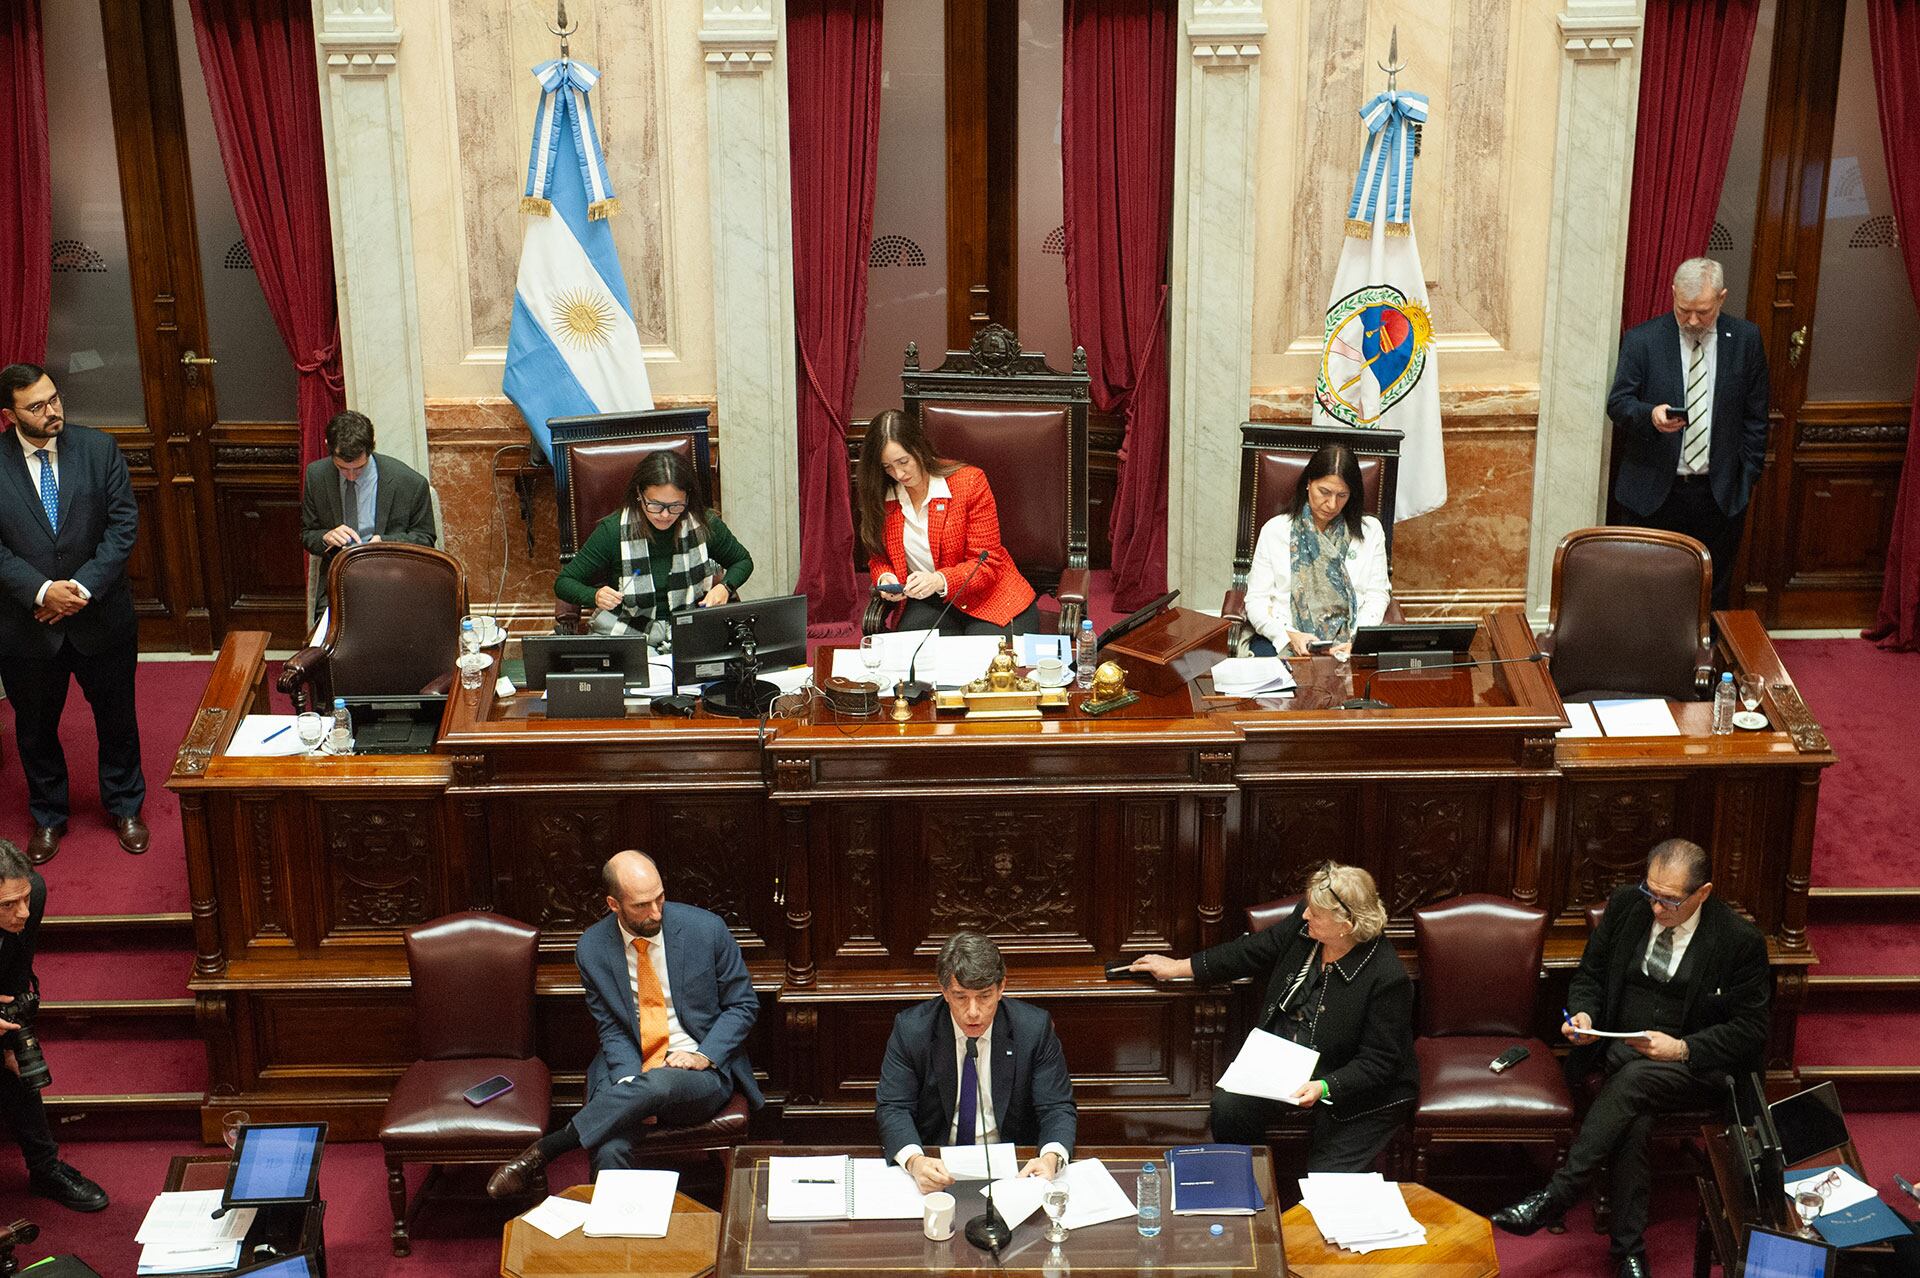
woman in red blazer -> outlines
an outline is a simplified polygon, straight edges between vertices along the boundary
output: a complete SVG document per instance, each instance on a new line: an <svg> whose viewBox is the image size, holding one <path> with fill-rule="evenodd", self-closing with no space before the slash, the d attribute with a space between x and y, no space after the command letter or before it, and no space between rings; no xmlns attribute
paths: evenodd
<svg viewBox="0 0 1920 1278"><path fill-rule="evenodd" d="M895 409L874 416L864 438L858 471L861 537L875 586L905 603L898 629L930 629L945 604L953 604L938 628L948 634L1030 633L1038 625L1037 596L1002 546L996 505L984 473L977 467L936 457L921 425Z"/></svg>

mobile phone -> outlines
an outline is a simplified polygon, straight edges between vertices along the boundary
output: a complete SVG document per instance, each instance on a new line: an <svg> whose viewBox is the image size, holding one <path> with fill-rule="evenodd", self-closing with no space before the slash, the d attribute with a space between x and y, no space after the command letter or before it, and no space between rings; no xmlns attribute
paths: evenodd
<svg viewBox="0 0 1920 1278"><path fill-rule="evenodd" d="M514 1088L514 1082L504 1075L497 1075L463 1092L463 1097L468 1103L477 1107L497 1098Z"/></svg>
<svg viewBox="0 0 1920 1278"><path fill-rule="evenodd" d="M1530 1056L1530 1050L1524 1046L1516 1045L1503 1052L1489 1063L1489 1069L1495 1073L1502 1073L1516 1065Z"/></svg>
<svg viewBox="0 0 1920 1278"><path fill-rule="evenodd" d="M1903 1176L1896 1173L1893 1177L1894 1182L1899 1189L1920 1203L1920 1190L1916 1190L1914 1184Z"/></svg>
<svg viewBox="0 0 1920 1278"><path fill-rule="evenodd" d="M1314 639L1308 645L1310 653L1322 653L1331 651L1336 645L1336 640Z"/></svg>
<svg viewBox="0 0 1920 1278"><path fill-rule="evenodd" d="M1105 964L1104 970L1106 979L1112 981L1136 979L1151 980L1151 973L1132 970L1132 960L1120 960Z"/></svg>
<svg viewBox="0 0 1920 1278"><path fill-rule="evenodd" d="M893 595L899 595L904 594L904 586L897 582L880 583L877 588L882 594Z"/></svg>
<svg viewBox="0 0 1920 1278"><path fill-rule="evenodd" d="M1688 411L1683 407L1669 406L1667 410L1669 420L1684 422L1688 421Z"/></svg>

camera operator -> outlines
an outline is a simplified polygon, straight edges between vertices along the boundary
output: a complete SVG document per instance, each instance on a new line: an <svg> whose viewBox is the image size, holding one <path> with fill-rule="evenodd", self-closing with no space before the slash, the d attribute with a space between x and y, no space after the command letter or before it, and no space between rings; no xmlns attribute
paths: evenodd
<svg viewBox="0 0 1920 1278"><path fill-rule="evenodd" d="M0 1070L0 1111L22 1149L30 1176L30 1191L78 1212L98 1212L110 1204L101 1187L58 1157L59 1149L52 1137L40 1093L47 1081L45 1065L32 1031L32 1011L37 1010L38 990L32 967L35 941L45 906L47 886L15 844L0 839L0 1048L4 1048L4 1070Z"/></svg>

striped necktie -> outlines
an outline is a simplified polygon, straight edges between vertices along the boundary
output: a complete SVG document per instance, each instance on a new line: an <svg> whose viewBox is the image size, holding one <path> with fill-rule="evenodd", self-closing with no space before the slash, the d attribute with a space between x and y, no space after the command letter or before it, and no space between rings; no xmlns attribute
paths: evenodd
<svg viewBox="0 0 1920 1278"><path fill-rule="evenodd" d="M1689 473L1703 473L1707 468L1710 445L1712 398L1708 381L1708 371L1704 337L1693 341L1688 373L1687 400L1688 421L1683 434L1683 465Z"/></svg>
<svg viewBox="0 0 1920 1278"><path fill-rule="evenodd" d="M1665 982L1669 979L1673 961L1673 928L1661 927L1656 933L1646 956L1644 966L1645 974L1657 981Z"/></svg>
<svg viewBox="0 0 1920 1278"><path fill-rule="evenodd" d="M58 491L57 480L51 464L50 450L40 449L33 454L39 465L39 497L50 527L57 533L58 529Z"/></svg>

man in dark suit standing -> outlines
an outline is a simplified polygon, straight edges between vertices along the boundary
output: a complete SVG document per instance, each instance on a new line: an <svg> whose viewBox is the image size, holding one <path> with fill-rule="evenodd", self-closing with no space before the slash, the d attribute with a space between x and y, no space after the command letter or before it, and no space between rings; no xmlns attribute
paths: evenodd
<svg viewBox="0 0 1920 1278"><path fill-rule="evenodd" d="M1568 1069L1583 1073L1602 1063L1607 1078L1564 1163L1544 1189L1492 1215L1494 1225L1521 1236L1558 1222L1603 1160L1612 1159L1612 1252L1622 1277L1643 1278L1647 1273L1644 1245L1651 1186L1647 1143L1659 1115L1718 1102L1728 1077L1761 1068L1769 1020L1769 982L1766 942L1754 926L1712 895L1710 856L1698 844L1671 838L1653 848L1643 883L1615 891L1572 979L1563 1035L1576 1045ZM1598 1039L1582 1031L1647 1031L1639 1037Z"/></svg>
<svg viewBox="0 0 1920 1278"><path fill-rule="evenodd" d="M124 851L145 853L151 839L141 816L145 793L135 702L138 630L125 568L137 533L138 514L126 466L116 442L103 432L68 423L56 385L44 369L27 363L0 368L0 414L13 429L0 448L0 681L14 705L19 751L35 828L26 851L32 863L43 864L55 855L69 819L68 774L58 731L71 679L77 679L95 718L101 799Z"/></svg>
<svg viewBox="0 0 1920 1278"><path fill-rule="evenodd" d="M1733 567L1751 491L1763 468L1768 427L1769 370L1757 325L1721 314L1726 292L1722 267L1710 258L1684 261L1674 275L1674 311L1636 326L1624 335L1607 411L1620 430L1621 457L1613 495L1630 524L1683 533L1704 542L1712 560L1712 605L1716 610L1730 607Z"/></svg>
<svg viewBox="0 0 1920 1278"><path fill-rule="evenodd" d="M743 1046L757 1018L758 1002L741 950L723 920L706 910L668 901L654 861L637 851L623 851L610 858L602 869L610 914L586 930L576 947L576 962L602 1046L587 1072L587 1101L571 1121L495 1171L488 1183L489 1195L506 1198L526 1192L540 1167L572 1149L588 1148L596 1170L631 1167L634 1135L649 1118L674 1127L702 1123L724 1108L737 1089L757 1109L763 1102Z"/></svg>
<svg viewBox="0 0 1920 1278"><path fill-rule="evenodd" d="M1076 1137L1077 1113L1063 1051L1048 1014L1033 1004L1003 997L1006 965L994 943L979 932L958 932L948 939L935 962L941 996L916 1004L896 1016L878 1081L876 1114L885 1156L910 1172L922 1194L950 1186L955 1178L931 1146L1002 1142L1039 1145L1039 1152L1020 1172L1050 1179L1067 1164Z"/></svg>
<svg viewBox="0 0 1920 1278"><path fill-rule="evenodd" d="M397 459L375 451L372 421L359 412L348 410L335 415L324 430L329 456L311 462L305 471L302 507L302 544L310 554L321 557L322 571L338 549L365 542L396 541L430 547L438 540L427 479Z"/></svg>

